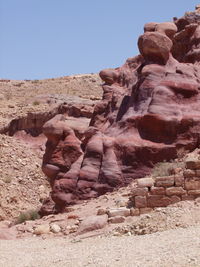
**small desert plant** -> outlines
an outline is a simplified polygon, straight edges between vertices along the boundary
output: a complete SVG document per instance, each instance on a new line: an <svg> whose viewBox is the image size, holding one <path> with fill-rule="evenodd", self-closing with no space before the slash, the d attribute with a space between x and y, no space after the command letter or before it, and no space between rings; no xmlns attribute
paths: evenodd
<svg viewBox="0 0 200 267"><path fill-rule="evenodd" d="M35 220L40 218L40 216L37 210L27 210L29 211L21 212L20 214L16 220L16 222L14 223L18 224L22 223L28 220Z"/></svg>
<svg viewBox="0 0 200 267"><path fill-rule="evenodd" d="M4 183L11 183L12 179L11 176L6 176L8 177L4 177L3 180Z"/></svg>
<svg viewBox="0 0 200 267"><path fill-rule="evenodd" d="M34 107L35 106L40 104L40 102L36 100L36 101L33 102Z"/></svg>
<svg viewBox="0 0 200 267"><path fill-rule="evenodd" d="M153 178L154 177L169 176L172 174L173 169L180 168L184 168L185 164L184 162L172 161L170 162L160 162L156 164L155 165L153 169L151 174Z"/></svg>
<svg viewBox="0 0 200 267"><path fill-rule="evenodd" d="M37 80L32 80L32 83L39 83L39 80L35 79Z"/></svg>

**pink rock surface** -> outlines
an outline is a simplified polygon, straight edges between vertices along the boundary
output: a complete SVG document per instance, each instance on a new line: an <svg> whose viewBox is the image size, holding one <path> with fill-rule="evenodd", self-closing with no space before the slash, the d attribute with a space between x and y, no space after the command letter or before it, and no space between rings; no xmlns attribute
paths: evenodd
<svg viewBox="0 0 200 267"><path fill-rule="evenodd" d="M177 150L181 148L190 151L199 146L200 114L200 69L199 65L200 57L200 27L197 23L200 19L199 15L194 12L188 14L172 23L154 23L145 25L145 34L139 37L138 45L141 55L128 59L123 66L115 69L108 69L100 72L100 76L104 82L102 101L96 104L88 129L80 136L60 118L54 119L44 125L44 133L48 139L43 162L43 171L49 178L52 189L51 197L56 204L56 209L61 212L67 205L72 204L81 199L93 198L119 187L127 184L133 179L147 175L156 162L167 161L177 157ZM147 201L153 206L162 200L153 197ZM164 186L162 181L156 186ZM169 199L164 199L167 203L172 201ZM45 214L45 204L42 209Z"/></svg>

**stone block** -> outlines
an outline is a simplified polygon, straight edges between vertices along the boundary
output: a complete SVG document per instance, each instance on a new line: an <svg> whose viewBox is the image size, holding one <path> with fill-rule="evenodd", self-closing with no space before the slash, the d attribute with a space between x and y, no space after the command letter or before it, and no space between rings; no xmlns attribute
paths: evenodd
<svg viewBox="0 0 200 267"><path fill-rule="evenodd" d="M109 218L108 222L110 223L114 223L112 224L117 223L123 223L125 221L125 217L123 216L117 216Z"/></svg>
<svg viewBox="0 0 200 267"><path fill-rule="evenodd" d="M107 214L107 209L103 208L100 208L99 210L98 208L97 215L102 215Z"/></svg>
<svg viewBox="0 0 200 267"><path fill-rule="evenodd" d="M170 188L166 188L166 195L168 196L177 195L177 196L186 194L186 191L181 187L168 187Z"/></svg>
<svg viewBox="0 0 200 267"><path fill-rule="evenodd" d="M157 177L155 180L155 186L158 187L169 187L174 186L174 182L175 182L174 176L168 176L164 177Z"/></svg>
<svg viewBox="0 0 200 267"><path fill-rule="evenodd" d="M200 177L200 170L196 170L195 173L196 173L196 177Z"/></svg>
<svg viewBox="0 0 200 267"><path fill-rule="evenodd" d="M191 178L187 179L185 179L185 186L184 186L186 190L196 190L200 189L200 179L198 178L189 179Z"/></svg>
<svg viewBox="0 0 200 267"><path fill-rule="evenodd" d="M147 207L152 207L150 208L159 207L165 207L171 204L172 204L172 202L170 198L165 196L159 195L149 195L147 198Z"/></svg>
<svg viewBox="0 0 200 267"><path fill-rule="evenodd" d="M188 158L188 160L187 158L185 162L186 164L186 168L189 169L193 170L200 169L200 160L196 159Z"/></svg>
<svg viewBox="0 0 200 267"><path fill-rule="evenodd" d="M140 208L139 211L140 209L140 214L144 214L152 212L154 210L151 208L147 207L145 208Z"/></svg>
<svg viewBox="0 0 200 267"><path fill-rule="evenodd" d="M146 187L137 188L139 187L135 188L134 187L131 191L131 195L134 196L143 196L147 195L148 191L148 188Z"/></svg>
<svg viewBox="0 0 200 267"><path fill-rule="evenodd" d="M154 179L152 178L142 178L137 180L138 187L150 187L154 185Z"/></svg>
<svg viewBox="0 0 200 267"><path fill-rule="evenodd" d="M163 187L153 187L155 186L151 187L150 192L152 195L165 195L165 193L166 189Z"/></svg>
<svg viewBox="0 0 200 267"><path fill-rule="evenodd" d="M182 195L181 197L182 201L194 200L195 196L194 198L194 195L189 195L185 194L187 195Z"/></svg>
<svg viewBox="0 0 200 267"><path fill-rule="evenodd" d="M147 203L146 196L136 196L135 199L135 207L138 208L143 208L147 207Z"/></svg>
<svg viewBox="0 0 200 267"><path fill-rule="evenodd" d="M133 216L139 216L140 214L140 210L137 208L131 208L130 211L130 215Z"/></svg>
<svg viewBox="0 0 200 267"><path fill-rule="evenodd" d="M125 217L130 216L130 209L123 207L116 209L109 209L108 212L108 216L111 217L119 216L123 216Z"/></svg>
<svg viewBox="0 0 200 267"><path fill-rule="evenodd" d="M176 203L180 201L181 201L181 195L180 197L178 196L172 195L174 196L170 196L172 197L170 198L172 202L172 204Z"/></svg>
<svg viewBox="0 0 200 267"><path fill-rule="evenodd" d="M189 169L185 169L183 173L184 178L192 178L196 176L196 174L195 170Z"/></svg>
<svg viewBox="0 0 200 267"><path fill-rule="evenodd" d="M196 196L200 196L200 190L189 190L188 193L188 195L192 195L196 197Z"/></svg>
<svg viewBox="0 0 200 267"><path fill-rule="evenodd" d="M174 180L175 178L175 186L184 186L184 179L183 175L175 175Z"/></svg>

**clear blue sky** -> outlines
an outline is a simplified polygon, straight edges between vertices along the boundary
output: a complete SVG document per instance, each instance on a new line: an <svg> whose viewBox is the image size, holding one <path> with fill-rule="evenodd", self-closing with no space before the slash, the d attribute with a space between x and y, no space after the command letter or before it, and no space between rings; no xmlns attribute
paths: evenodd
<svg viewBox="0 0 200 267"><path fill-rule="evenodd" d="M98 72L102 69L112 67L119 67L127 58L138 54L137 41L138 37L143 31L143 25L147 22L155 21L157 22L170 21L175 16L179 17L183 15L185 11L193 11L196 4L200 2L191 0L169 0L165 1L161 0L0 0L0 78L21 79L40 79L44 78L64 76L73 74Z"/></svg>

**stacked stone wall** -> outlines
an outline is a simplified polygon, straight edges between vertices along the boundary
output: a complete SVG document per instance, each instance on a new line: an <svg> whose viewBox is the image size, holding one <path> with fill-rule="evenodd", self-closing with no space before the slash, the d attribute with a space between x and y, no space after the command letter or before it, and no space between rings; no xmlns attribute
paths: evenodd
<svg viewBox="0 0 200 267"><path fill-rule="evenodd" d="M200 160L196 160L188 158L185 163L185 169L176 174L170 176L166 176L153 178L143 178L137 180L137 186L132 189L131 193L130 202L133 207L131 210L131 215L138 215L152 211L155 207L165 207L169 205L180 201L189 200L193 200L198 197L200 197Z"/></svg>

